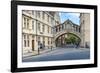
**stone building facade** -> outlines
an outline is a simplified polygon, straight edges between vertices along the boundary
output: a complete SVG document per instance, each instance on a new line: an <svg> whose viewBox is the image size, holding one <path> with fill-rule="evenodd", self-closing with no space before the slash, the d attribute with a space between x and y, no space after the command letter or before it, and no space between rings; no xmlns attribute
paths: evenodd
<svg viewBox="0 0 100 73"><path fill-rule="evenodd" d="M81 34L81 46L84 47L90 47L90 14L88 13L81 13L80 16L80 20Z"/></svg>
<svg viewBox="0 0 100 73"><path fill-rule="evenodd" d="M59 25L60 18L58 13L56 12L39 11L27 10L23 10L22 13L22 26L23 24L22 29L22 37L23 41L22 39L23 45L22 43L23 49L23 54L26 53L38 50L39 46L40 42L41 43L46 47L48 48L52 46L52 47L54 46L53 43L54 43L53 40L53 29L52 31L53 26L58 25Z"/></svg>

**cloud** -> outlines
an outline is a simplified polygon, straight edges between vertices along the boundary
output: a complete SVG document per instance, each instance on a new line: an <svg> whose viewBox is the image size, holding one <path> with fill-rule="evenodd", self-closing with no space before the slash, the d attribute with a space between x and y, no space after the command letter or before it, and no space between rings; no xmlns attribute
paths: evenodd
<svg viewBox="0 0 100 73"><path fill-rule="evenodd" d="M74 23L78 25L79 25L80 20L79 15L80 17L80 13L64 13L60 12L59 15L60 15L61 23L62 23L68 19L69 19Z"/></svg>

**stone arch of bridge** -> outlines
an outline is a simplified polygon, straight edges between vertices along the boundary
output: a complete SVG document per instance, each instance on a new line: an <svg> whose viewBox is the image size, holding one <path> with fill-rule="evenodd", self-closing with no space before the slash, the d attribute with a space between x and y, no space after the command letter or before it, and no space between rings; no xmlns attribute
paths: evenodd
<svg viewBox="0 0 100 73"><path fill-rule="evenodd" d="M81 33L73 31L70 31L64 30L62 31L61 31L55 34L54 36L54 40L55 40L60 36L64 34L68 34L69 33L74 35L81 39Z"/></svg>
<svg viewBox="0 0 100 73"><path fill-rule="evenodd" d="M55 44L57 47L57 43L61 45L66 45L64 43L66 42L62 41L65 39L65 35L67 34L71 34L77 37L77 39L78 37L81 43L81 36L82 35L71 32L64 32L64 33L57 35L55 39ZM57 41L59 37L62 37L58 40L60 41Z"/></svg>

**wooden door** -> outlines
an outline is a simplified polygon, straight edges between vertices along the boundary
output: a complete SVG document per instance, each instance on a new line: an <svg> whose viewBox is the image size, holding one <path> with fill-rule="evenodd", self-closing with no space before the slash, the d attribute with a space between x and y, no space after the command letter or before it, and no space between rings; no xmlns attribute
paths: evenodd
<svg viewBox="0 0 100 73"><path fill-rule="evenodd" d="M32 51L34 51L34 40L32 40Z"/></svg>

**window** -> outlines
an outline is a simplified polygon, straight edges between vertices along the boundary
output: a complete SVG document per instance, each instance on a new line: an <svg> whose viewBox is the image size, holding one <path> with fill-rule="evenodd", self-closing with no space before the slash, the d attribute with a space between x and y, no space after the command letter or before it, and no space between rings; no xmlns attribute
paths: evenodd
<svg viewBox="0 0 100 73"><path fill-rule="evenodd" d="M48 38L48 46L49 44L49 36Z"/></svg>
<svg viewBox="0 0 100 73"><path fill-rule="evenodd" d="M51 27L49 27L49 33L51 33Z"/></svg>
<svg viewBox="0 0 100 73"><path fill-rule="evenodd" d="M29 29L29 19L27 19L27 29Z"/></svg>
<svg viewBox="0 0 100 73"><path fill-rule="evenodd" d="M26 18L24 16L24 28L26 28Z"/></svg>
<svg viewBox="0 0 100 73"><path fill-rule="evenodd" d="M29 19L26 17L24 17L24 27L25 29L29 29Z"/></svg>
<svg viewBox="0 0 100 73"><path fill-rule="evenodd" d="M45 14L46 13L42 12L42 19L45 19Z"/></svg>
<svg viewBox="0 0 100 73"><path fill-rule="evenodd" d="M47 20L49 23L49 15L47 15Z"/></svg>
<svg viewBox="0 0 100 73"><path fill-rule="evenodd" d="M55 33L55 31L53 27L51 27L51 35L53 33L53 29Z"/></svg>
<svg viewBox="0 0 100 73"><path fill-rule="evenodd" d="M26 47L26 40L24 40L24 47Z"/></svg>
<svg viewBox="0 0 100 73"><path fill-rule="evenodd" d="M35 15L33 16L37 17L37 11L35 11Z"/></svg>
<svg viewBox="0 0 100 73"><path fill-rule="evenodd" d="M32 28L34 31L34 21L32 21Z"/></svg>
<svg viewBox="0 0 100 73"><path fill-rule="evenodd" d="M29 46L29 40L27 40L28 44L28 48Z"/></svg>
<svg viewBox="0 0 100 73"><path fill-rule="evenodd" d="M23 35L24 39L24 47L26 47L26 35Z"/></svg>
<svg viewBox="0 0 100 73"><path fill-rule="evenodd" d="M29 47L30 43L29 42L29 35L24 34L23 37L24 43L24 47Z"/></svg>
<svg viewBox="0 0 100 73"><path fill-rule="evenodd" d="M53 41L51 37L51 43L52 45L52 41Z"/></svg>
<svg viewBox="0 0 100 73"><path fill-rule="evenodd" d="M26 39L26 35L24 35L24 41Z"/></svg>
<svg viewBox="0 0 100 73"><path fill-rule="evenodd" d="M32 11L32 15L34 15L34 11Z"/></svg>
<svg viewBox="0 0 100 73"><path fill-rule="evenodd" d="M38 45L40 45L40 37L38 35Z"/></svg>
<svg viewBox="0 0 100 73"><path fill-rule="evenodd" d="M38 23L38 29L40 32L40 23Z"/></svg>
<svg viewBox="0 0 100 73"><path fill-rule="evenodd" d="M83 25L85 23L84 19L83 21Z"/></svg>
<svg viewBox="0 0 100 73"><path fill-rule="evenodd" d="M49 25L48 27L48 34L49 32Z"/></svg>
<svg viewBox="0 0 100 73"><path fill-rule="evenodd" d="M27 35L27 45L29 48L29 35Z"/></svg>
<svg viewBox="0 0 100 73"><path fill-rule="evenodd" d="M40 19L40 11L37 11L37 15Z"/></svg>
<svg viewBox="0 0 100 73"><path fill-rule="evenodd" d="M42 27L43 33L45 30L45 25L43 25Z"/></svg>

